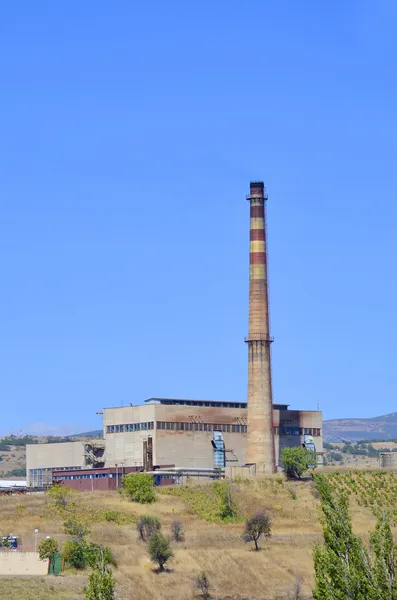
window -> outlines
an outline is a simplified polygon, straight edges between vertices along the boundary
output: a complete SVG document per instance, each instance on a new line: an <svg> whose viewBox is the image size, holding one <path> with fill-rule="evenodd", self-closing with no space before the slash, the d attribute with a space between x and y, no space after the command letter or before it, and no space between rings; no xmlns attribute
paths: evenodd
<svg viewBox="0 0 397 600"><path fill-rule="evenodd" d="M162 421L156 421L156 427L158 430L179 431L184 431L207 432L218 431L230 433L230 432L237 433L247 433L247 425L240 423L233 424L233 425L223 423L212 424L214 423L205 423L197 421L181 422L172 421L168 422ZM154 429L154 422L146 422L148 423L136 424L136 427L142 430Z"/></svg>
<svg viewBox="0 0 397 600"><path fill-rule="evenodd" d="M299 435L300 433L300 428L298 427L281 427L280 430L280 434L283 435Z"/></svg>

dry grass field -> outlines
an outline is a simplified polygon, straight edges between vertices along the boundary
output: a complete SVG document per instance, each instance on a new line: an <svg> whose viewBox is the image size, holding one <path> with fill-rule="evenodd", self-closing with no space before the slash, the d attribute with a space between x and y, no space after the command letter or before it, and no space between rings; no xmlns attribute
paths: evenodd
<svg viewBox="0 0 397 600"><path fill-rule="evenodd" d="M0 478L4 478L6 475L8 473L15 469L24 469L26 462L26 448L23 446L10 446L10 451L0 451Z"/></svg>
<svg viewBox="0 0 397 600"><path fill-rule="evenodd" d="M310 481L290 483L277 476L261 481L242 481L232 483L232 493L242 518L262 509L270 513L273 525L271 540L261 542L262 551L256 552L241 540L243 522L224 524L210 522L198 517L194 510L181 498L158 492L156 504L145 506L131 503L115 493L76 493L74 500L78 514L84 519L93 521L90 540L109 545L119 565L115 570L117 599L162 600L183 600L194 598L193 581L198 572L205 570L210 580L212 597L221 600L264 599L287 598L297 576L302 579L304 592L309 598L313 580L312 548L314 541L321 541L321 531L318 519L318 501ZM54 536L61 542L67 538L62 531L62 518L51 510L48 497L43 495L0 497L1 528L4 533L20 534L25 546L33 545L33 529L39 528L39 537ZM66 571L61 576L40 578L2 578L2 595L9 600L76 600L84 598L83 590L88 574ZM157 574L148 558L145 544L139 541L133 519L144 513L156 514L161 520L163 532L168 533L173 519L182 520L185 531L185 542L173 545L175 556L169 563L169 571ZM376 521L370 509L352 500L352 514L355 531L366 537ZM107 511L118 511L126 523L118 525L103 518Z"/></svg>

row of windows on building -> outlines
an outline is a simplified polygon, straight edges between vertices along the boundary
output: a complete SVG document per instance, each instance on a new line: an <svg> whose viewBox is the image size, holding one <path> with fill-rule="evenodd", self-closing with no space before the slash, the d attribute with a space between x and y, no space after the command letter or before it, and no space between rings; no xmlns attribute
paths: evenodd
<svg viewBox="0 0 397 600"><path fill-rule="evenodd" d="M321 428L311 428L289 427L274 427L274 434L287 435L310 435L314 437L321 436Z"/></svg>
<svg viewBox="0 0 397 600"><path fill-rule="evenodd" d="M110 478L116 477L115 478L119 477L119 475L118 474L108 473L94 473L92 474L82 474L70 475L56 476L56 481L79 479L77 480L86 479ZM120 474L120 477L122 477L122 474Z"/></svg>
<svg viewBox="0 0 397 600"><path fill-rule="evenodd" d="M184 422L167 422L157 421L157 429L166 430L193 431L211 431L234 432L245 433L247 430L247 426L243 424L221 424Z"/></svg>
<svg viewBox="0 0 397 600"><path fill-rule="evenodd" d="M144 431L150 430L154 429L154 422L144 422L140 423L127 424L113 425L107 425L107 433L121 433L125 432Z"/></svg>
<svg viewBox="0 0 397 600"><path fill-rule="evenodd" d="M220 431L230 433L247 433L247 426L244 424L222 424L183 422L169 422L157 421L157 430L164 430L189 431ZM139 423L119 425L107 425L107 433L118 433L138 431L154 430L154 422ZM304 428L292 426L290 427L275 427L273 433L283 435L310 435L317 437L321 435L321 428Z"/></svg>
<svg viewBox="0 0 397 600"><path fill-rule="evenodd" d="M53 470L62 471L79 470L80 470L84 467L80 466L71 466L67 467L57 467Z"/></svg>

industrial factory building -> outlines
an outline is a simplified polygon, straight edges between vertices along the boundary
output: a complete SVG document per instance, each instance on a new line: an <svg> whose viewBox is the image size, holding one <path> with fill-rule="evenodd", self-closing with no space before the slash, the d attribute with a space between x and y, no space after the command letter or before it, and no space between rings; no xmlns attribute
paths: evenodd
<svg viewBox="0 0 397 600"><path fill-rule="evenodd" d="M93 480L102 480L101 489L118 487L119 474L137 469L155 473L162 469L164 477L174 469L201 470L221 469L226 476L228 466L246 468L257 475L276 472L280 466L280 456L283 448L305 444L317 451L319 465L322 460L322 412L290 410L287 404L274 404L272 392L271 343L268 290L265 205L267 197L263 182L250 183L250 192L247 198L250 204L249 329L246 341L248 352L248 402L232 402L151 398L141 405L103 409L103 441L60 444L43 444L27 447L27 469L28 485L39 488L50 484L53 480L65 482L80 489L94 488Z"/></svg>
<svg viewBox="0 0 397 600"><path fill-rule="evenodd" d="M54 444L27 445L27 474L29 487L44 487L54 480L62 481L78 489L90 489L95 483L95 489L113 489L116 485L115 481L123 474L135 470L151 471L164 468L189 469L210 469L218 467L242 467L247 464L246 456L247 438L247 403L198 400L150 398L143 405L103 409L103 440L82 441ZM279 458L283 448L303 444L308 438L312 438L317 452L322 457L322 412L289 410L287 405L273 405L273 434L275 446L276 468L280 463ZM219 464L213 436L219 432L223 441L223 464ZM91 480L79 485L79 480Z"/></svg>

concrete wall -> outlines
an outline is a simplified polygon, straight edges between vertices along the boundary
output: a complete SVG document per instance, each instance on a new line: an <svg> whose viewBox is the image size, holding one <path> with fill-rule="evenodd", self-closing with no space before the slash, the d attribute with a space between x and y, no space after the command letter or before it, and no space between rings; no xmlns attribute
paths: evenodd
<svg viewBox="0 0 397 600"><path fill-rule="evenodd" d="M104 435L106 443L105 458L107 467L123 464L127 466L143 466L143 442L151 436L153 445L153 465L173 465L189 467L213 467L212 432L196 431L168 431L157 429L156 425L157 421L190 423L195 422L218 424L246 424L246 410L242 409L192 406L150 404L144 406L104 409ZM224 433L225 440L227 449L235 450L240 464L244 464L245 458L245 433ZM108 433L108 426L135 423L140 422L154 422L154 430L116 433Z"/></svg>
<svg viewBox="0 0 397 600"><path fill-rule="evenodd" d="M8 551L0 551L0 575L38 575L40 576L48 574L48 560L40 561L38 553L32 552Z"/></svg>
<svg viewBox="0 0 397 600"><path fill-rule="evenodd" d="M156 464L160 465L173 464L177 467L206 468L214 466L214 455L211 441L213 437L213 433L204 431L168 431L158 430L155 437L156 457ZM246 433L231 433L223 432L226 450L233 450L239 462L229 463L235 465L241 465L245 464ZM233 458L231 453L226 453L226 460Z"/></svg>
<svg viewBox="0 0 397 600"><path fill-rule="evenodd" d="M202 431L182 431L157 429L157 422L201 423L222 424L247 424L247 409L233 408L174 405L149 404L142 406L104 409L104 435L106 442L106 468L116 465L135 466L143 466L143 442L151 436L153 445L153 465L171 465L200 468L213 466L213 453L211 444L212 432ZM295 411L273 409L274 438L276 465L280 465L280 457L283 447L301 445L304 440L303 435L279 435L278 431L282 426L298 427L302 430L316 428L322 430L322 413L315 411ZM223 432L227 450L233 450L237 456L238 461L229 465L244 465L246 460L246 452L247 434L240 432ZM154 429L145 431L108 433L107 429L108 425L130 424L139 422L154 422ZM318 452L323 452L322 437L318 436L313 438ZM231 458L231 454L227 454L227 458Z"/></svg>
<svg viewBox="0 0 397 600"><path fill-rule="evenodd" d="M78 466L85 467L85 454L83 442L76 442L55 443L43 444L34 444L26 446L26 453L27 469L38 468L67 467Z"/></svg>
<svg viewBox="0 0 397 600"><path fill-rule="evenodd" d="M247 409L177 405L146 404L142 406L104 409L105 467L124 466L139 467L143 465L143 443L151 436L153 447L153 465L172 465L199 468L213 466L212 431L168 430L157 428L157 422L176 423L208 423L214 425L247 425ZM85 467L84 442L69 442L60 444L39 444L27 446L27 471L28 483L30 469L69 467ZM302 430L316 428L322 430L322 413L315 411L294 411L273 409L273 417L276 464L280 465L280 455L283 447L301 445L304 440L303 435L279 435L278 431L288 426L298 427ZM245 464L247 434L243 432L230 432L223 433L227 450L233 450L238 458L237 462L227 464L234 466ZM133 424L134 423L153 423L153 429L137 431L108 432L109 426ZM317 435L314 440L318 452L323 452L322 437ZM227 454L227 458L231 458L231 454Z"/></svg>
<svg viewBox="0 0 397 600"><path fill-rule="evenodd" d="M156 422L155 412L156 406L152 405L144 405L142 406L126 407L110 409L105 409L103 417L105 446L105 463L106 467L112 467L118 464L123 464L126 466L143 466L143 443L148 437L153 435L153 430L116 433L108 433L108 426L137 423L150 422Z"/></svg>
<svg viewBox="0 0 397 600"><path fill-rule="evenodd" d="M85 457L84 442L77 442L54 443L46 444L34 444L26 446L26 466L28 487L31 483L30 470L35 469L44 469L70 467L85 467Z"/></svg>

